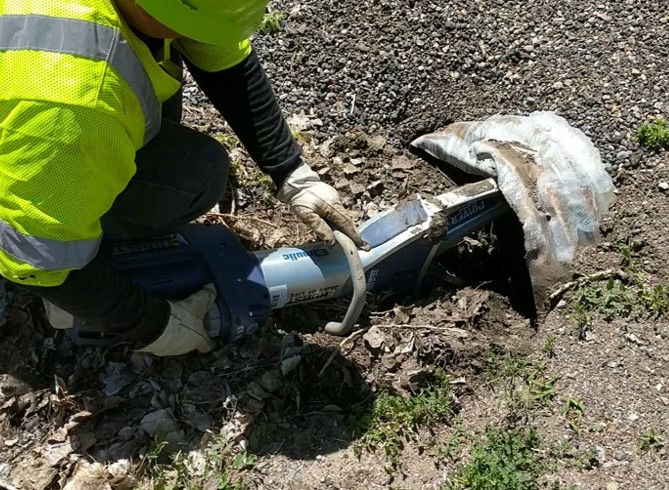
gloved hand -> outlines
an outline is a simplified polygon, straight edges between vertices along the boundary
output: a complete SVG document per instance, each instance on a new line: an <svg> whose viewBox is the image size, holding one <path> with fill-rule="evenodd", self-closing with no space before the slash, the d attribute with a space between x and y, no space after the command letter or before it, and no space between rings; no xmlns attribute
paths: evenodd
<svg viewBox="0 0 669 490"><path fill-rule="evenodd" d="M184 354L196 349L200 352L205 353L213 349L215 343L206 332L203 321L214 302L217 294L214 285L210 283L203 288L186 299L176 302L170 302L170 317L164 331L155 341L138 351L153 354L157 356L176 356Z"/></svg>
<svg viewBox="0 0 669 490"><path fill-rule="evenodd" d="M74 316L52 303L44 299L42 299L47 317L51 326L56 329L63 330L73 328L74 324Z"/></svg>
<svg viewBox="0 0 669 490"><path fill-rule="evenodd" d="M333 230L326 220L352 240L358 248L366 248L367 246L358 232L355 225L342 205L338 192L331 186L321 181L319 176L307 164L303 163L289 175L279 191L278 198L285 203L289 205L298 218L308 226L316 234L318 238L325 241L328 246L333 246L335 242Z"/></svg>

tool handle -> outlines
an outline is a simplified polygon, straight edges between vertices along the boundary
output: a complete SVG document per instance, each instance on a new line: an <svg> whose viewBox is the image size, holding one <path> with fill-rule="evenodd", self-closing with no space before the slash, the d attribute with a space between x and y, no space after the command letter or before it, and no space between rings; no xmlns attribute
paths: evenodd
<svg viewBox="0 0 669 490"><path fill-rule="evenodd" d="M350 273L353 286L353 293L352 298L345 316L342 322L329 322L325 327L325 331L334 335L346 335L352 330L360 315L365 304L367 286L364 269L357 248L351 239L339 231L334 231L335 239L342 248L345 254Z"/></svg>

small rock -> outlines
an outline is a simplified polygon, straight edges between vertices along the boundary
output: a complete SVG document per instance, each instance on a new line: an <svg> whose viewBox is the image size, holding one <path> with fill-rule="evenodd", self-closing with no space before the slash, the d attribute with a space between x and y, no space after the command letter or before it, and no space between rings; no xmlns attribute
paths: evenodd
<svg viewBox="0 0 669 490"><path fill-rule="evenodd" d="M104 377L105 387L103 391L108 396L112 396L117 394L120 392L133 381L134 375L128 367L123 363L113 361L108 363Z"/></svg>
<svg viewBox="0 0 669 490"><path fill-rule="evenodd" d="M192 373L188 377L188 383L194 386L199 386L205 383L211 379L210 374L204 371L197 371Z"/></svg>
<svg viewBox="0 0 669 490"><path fill-rule="evenodd" d="M363 335L363 339L368 349L374 352L380 351L385 344L385 337L377 326L372 326L368 332Z"/></svg>
<svg viewBox="0 0 669 490"><path fill-rule="evenodd" d="M107 470L112 480L113 488L120 490L126 489L128 490L137 488L137 482L132 473L134 468L132 463L127 459L122 459L108 466Z"/></svg>
<svg viewBox="0 0 669 490"><path fill-rule="evenodd" d="M618 490L619 488L619 484L615 482L608 482L606 485L606 490Z"/></svg>
<svg viewBox="0 0 669 490"><path fill-rule="evenodd" d="M187 423L202 432L205 432L211 428L214 422L212 418L208 414L199 411L195 411L188 415Z"/></svg>
<svg viewBox="0 0 669 490"><path fill-rule="evenodd" d="M281 371L284 376L288 374L293 371L302 360L302 355L297 355L295 356L289 357L281 361Z"/></svg>
<svg viewBox="0 0 669 490"><path fill-rule="evenodd" d="M369 148L369 149L378 151L379 150L383 149L386 145L387 141L384 137L379 135L380 136L375 136L367 139L367 144Z"/></svg>
<svg viewBox="0 0 669 490"><path fill-rule="evenodd" d="M141 352L134 351L130 358L130 362L132 369L134 373L139 373L143 371L148 367L152 365L153 361L153 357L149 354Z"/></svg>
<svg viewBox="0 0 669 490"><path fill-rule="evenodd" d="M661 402L666 406L669 406L669 398L665 397L660 397Z"/></svg>
<svg viewBox="0 0 669 490"><path fill-rule="evenodd" d="M669 190L669 183L667 182L661 182L658 184L658 188L662 191L666 191L665 192Z"/></svg>
<svg viewBox="0 0 669 490"><path fill-rule="evenodd" d="M170 409L162 409L151 413L150 413L143 417L140 423L141 429L151 436L161 435L165 435L178 430L178 426L176 422L173 418Z"/></svg>
<svg viewBox="0 0 669 490"><path fill-rule="evenodd" d="M127 426L119 430L118 435L121 440L126 441L130 440L133 436L135 434L135 430L133 427Z"/></svg>
<svg viewBox="0 0 669 490"><path fill-rule="evenodd" d="M272 370L264 373L262 377L259 381L260 386L269 392L269 393L273 393L279 390L284 383L283 377L280 371L276 369Z"/></svg>
<svg viewBox="0 0 669 490"><path fill-rule="evenodd" d="M111 490L111 484L104 479L109 476L104 466L99 463L90 463L86 461L79 461L76 466L72 474L63 488L66 490L82 490L92 488L103 490Z"/></svg>
<svg viewBox="0 0 669 490"><path fill-rule="evenodd" d="M399 383L402 388L410 392L415 392L418 388L421 383L427 379L432 376L432 371L428 369L415 369L401 374L399 379Z"/></svg>
<svg viewBox="0 0 669 490"><path fill-rule="evenodd" d="M247 391L254 399L258 400L262 400L271 397L271 394L266 390L258 383L252 380L247 386Z"/></svg>
<svg viewBox="0 0 669 490"><path fill-rule="evenodd" d="M628 417L629 420L631 421L635 421L639 419L639 415L635 413L631 413Z"/></svg>

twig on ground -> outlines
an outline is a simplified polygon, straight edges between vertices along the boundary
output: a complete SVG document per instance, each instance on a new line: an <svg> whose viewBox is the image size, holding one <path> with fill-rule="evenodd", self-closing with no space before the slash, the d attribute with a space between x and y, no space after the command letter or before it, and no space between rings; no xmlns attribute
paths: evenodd
<svg viewBox="0 0 669 490"><path fill-rule="evenodd" d="M206 113L204 109L196 106L190 105L184 105L183 108L186 112L190 112L191 113L196 112L200 114L204 114Z"/></svg>
<svg viewBox="0 0 669 490"><path fill-rule="evenodd" d="M352 342L369 330L369 328L365 328L353 332L353 333L343 340L339 344L332 353L331 355L321 369L319 373L319 378L321 377L337 355L341 352L343 348L347 343Z"/></svg>
<svg viewBox="0 0 669 490"><path fill-rule="evenodd" d="M276 228L277 226L276 224L262 219L250 216L240 216L232 214L227 214L212 212L207 213L212 216L223 218L228 218L236 220L241 221L245 220L258 222L271 227Z"/></svg>
<svg viewBox="0 0 669 490"><path fill-rule="evenodd" d="M565 283L549 296L550 305L555 305L567 292L585 282L592 281L600 281L606 279L618 279L625 282L629 277L625 272L621 270L608 269L593 274L580 277L575 280Z"/></svg>

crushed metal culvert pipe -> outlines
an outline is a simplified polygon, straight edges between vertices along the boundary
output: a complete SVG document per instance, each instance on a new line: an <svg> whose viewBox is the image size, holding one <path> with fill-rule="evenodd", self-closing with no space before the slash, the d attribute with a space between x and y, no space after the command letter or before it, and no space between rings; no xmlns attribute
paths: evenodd
<svg viewBox="0 0 669 490"><path fill-rule="evenodd" d="M434 158L468 173L494 179L500 191L522 224L527 265L530 273L538 312L546 307L550 287L570 276L570 267L579 248L594 244L598 238L602 216L608 212L616 197L613 181L603 165L599 151L584 133L571 125L562 117L548 111L537 111L527 116L495 115L483 121L463 122L454 123L443 130L422 136L411 143L411 147L425 152Z"/></svg>

